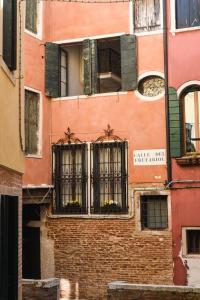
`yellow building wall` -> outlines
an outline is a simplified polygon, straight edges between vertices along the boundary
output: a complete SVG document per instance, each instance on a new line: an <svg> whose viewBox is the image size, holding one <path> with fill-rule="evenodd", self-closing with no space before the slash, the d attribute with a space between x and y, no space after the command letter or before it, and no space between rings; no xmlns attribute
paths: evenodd
<svg viewBox="0 0 200 300"><path fill-rule="evenodd" d="M2 40L3 36L2 31L3 27L2 24L3 18L2 9L1 7L0 16L0 165L21 173L23 173L24 167L24 155L20 143L20 134L23 140L24 130L24 116L23 83L23 79L19 79L21 75L23 78L23 59L21 60L22 66L22 71L19 75L19 45L20 47L19 38L20 38L19 33L20 26L19 25L20 18L18 16L17 33L18 34L17 41L18 48L17 51L17 70L13 72L9 70L3 60L2 55ZM21 80L21 99L19 99L19 81ZM19 113L19 102L21 106L21 116ZM23 16L24 8L22 7L21 15ZM23 18L21 27L23 28ZM19 122L21 117L21 127ZM18 6L17 6L19 11L19 4ZM20 56L23 58L23 55Z"/></svg>

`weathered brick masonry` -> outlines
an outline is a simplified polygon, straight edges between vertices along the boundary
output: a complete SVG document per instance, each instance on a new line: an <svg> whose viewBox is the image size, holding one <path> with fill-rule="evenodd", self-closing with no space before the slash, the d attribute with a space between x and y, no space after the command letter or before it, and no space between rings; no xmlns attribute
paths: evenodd
<svg viewBox="0 0 200 300"><path fill-rule="evenodd" d="M84 219L62 218L47 219L48 237L55 240L55 277L69 279L71 291L71 299L75 299L75 289L79 294L79 299L106 299L106 292L107 284L114 280L123 280L135 283L172 284L172 272L171 235L171 231L136 231L134 218L121 220L123 219Z"/></svg>

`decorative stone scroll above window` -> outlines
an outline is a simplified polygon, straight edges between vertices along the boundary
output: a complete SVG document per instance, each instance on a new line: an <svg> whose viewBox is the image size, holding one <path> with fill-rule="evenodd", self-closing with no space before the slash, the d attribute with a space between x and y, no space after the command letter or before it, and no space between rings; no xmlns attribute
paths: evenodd
<svg viewBox="0 0 200 300"><path fill-rule="evenodd" d="M65 135L65 137L58 140L55 144L56 145L72 144L83 143L81 140L73 136L75 136L75 133L72 133L70 128L68 126L67 130L68 131L64 133Z"/></svg>
<svg viewBox="0 0 200 300"><path fill-rule="evenodd" d="M145 77L142 79L140 81L138 85L138 90L141 95L148 97L154 97L162 94L163 92L164 94L165 83L163 78L159 76L155 75L152 75Z"/></svg>
<svg viewBox="0 0 200 300"><path fill-rule="evenodd" d="M110 128L112 127L108 124L107 127L107 129L104 129L104 132L105 134L99 137L94 141L92 142L94 143L98 142L111 141L111 140L115 141L119 141L121 142L126 140L124 140L119 137L115 135L114 134L114 130Z"/></svg>

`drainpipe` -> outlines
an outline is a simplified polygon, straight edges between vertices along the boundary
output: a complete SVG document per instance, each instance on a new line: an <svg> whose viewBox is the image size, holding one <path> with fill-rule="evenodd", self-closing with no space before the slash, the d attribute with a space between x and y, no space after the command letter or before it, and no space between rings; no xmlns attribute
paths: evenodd
<svg viewBox="0 0 200 300"><path fill-rule="evenodd" d="M163 0L163 45L164 63L164 67L165 87L165 108L166 128L166 136L167 156L167 181L168 183L172 181L172 168L170 152L170 140L169 121L169 106L168 87L169 86L168 79L168 32L167 27L168 29L167 23L168 25L167 14L167 0Z"/></svg>

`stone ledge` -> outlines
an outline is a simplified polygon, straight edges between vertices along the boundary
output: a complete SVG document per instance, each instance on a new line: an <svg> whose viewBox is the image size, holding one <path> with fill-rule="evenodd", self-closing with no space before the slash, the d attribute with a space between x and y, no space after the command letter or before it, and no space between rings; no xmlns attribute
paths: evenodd
<svg viewBox="0 0 200 300"><path fill-rule="evenodd" d="M200 294L200 287L185 286L181 286L163 285L151 285L137 284L133 284L121 281L116 281L108 284L108 289L113 290L127 290L146 291L152 291L157 292L155 291L168 292L187 293L189 293Z"/></svg>
<svg viewBox="0 0 200 300"><path fill-rule="evenodd" d="M45 288L50 288L55 287L60 285L60 280L56 278L52 278L48 279L37 280L31 279L23 279L22 282L23 285L32 285L36 287Z"/></svg>

